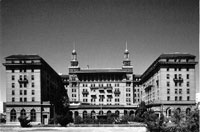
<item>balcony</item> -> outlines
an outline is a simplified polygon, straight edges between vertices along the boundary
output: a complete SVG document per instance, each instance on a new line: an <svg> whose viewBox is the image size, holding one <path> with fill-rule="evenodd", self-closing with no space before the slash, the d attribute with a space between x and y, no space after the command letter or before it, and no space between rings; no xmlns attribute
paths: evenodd
<svg viewBox="0 0 200 132"><path fill-rule="evenodd" d="M152 90L150 89L154 86L151 84L145 87L145 91L147 91Z"/></svg>
<svg viewBox="0 0 200 132"><path fill-rule="evenodd" d="M174 82L183 82L183 78L174 78L174 80L173 78Z"/></svg>
<svg viewBox="0 0 200 132"><path fill-rule="evenodd" d="M98 89L98 87L92 86L91 85L90 89Z"/></svg>
<svg viewBox="0 0 200 132"><path fill-rule="evenodd" d="M91 98L97 98L97 96L95 95L91 95Z"/></svg>
<svg viewBox="0 0 200 132"><path fill-rule="evenodd" d="M89 92L87 91L82 91L82 94L89 94Z"/></svg>
<svg viewBox="0 0 200 132"><path fill-rule="evenodd" d="M28 80L26 79L22 80L24 79L19 79L18 82L21 83L28 83Z"/></svg>
<svg viewBox="0 0 200 132"><path fill-rule="evenodd" d="M120 94L121 92L119 90L115 90L114 93L115 94Z"/></svg>

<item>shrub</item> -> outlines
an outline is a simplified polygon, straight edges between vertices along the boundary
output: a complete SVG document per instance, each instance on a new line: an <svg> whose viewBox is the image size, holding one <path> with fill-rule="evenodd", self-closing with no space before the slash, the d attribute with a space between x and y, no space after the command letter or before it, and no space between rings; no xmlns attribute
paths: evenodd
<svg viewBox="0 0 200 132"><path fill-rule="evenodd" d="M70 112L67 112L66 115L59 115L56 117L57 121L60 125L64 127L68 124L73 122L72 116Z"/></svg>
<svg viewBox="0 0 200 132"><path fill-rule="evenodd" d="M18 116L18 119L20 123L21 127L31 127L31 123L30 125L31 120L29 119L27 118L29 117L24 117L20 116L19 118Z"/></svg>

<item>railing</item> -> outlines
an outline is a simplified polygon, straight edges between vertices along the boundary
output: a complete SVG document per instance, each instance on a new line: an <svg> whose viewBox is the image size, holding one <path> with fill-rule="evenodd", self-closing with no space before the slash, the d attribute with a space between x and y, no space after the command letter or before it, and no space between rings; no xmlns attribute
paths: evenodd
<svg viewBox="0 0 200 132"><path fill-rule="evenodd" d="M149 90L154 86L152 84L148 85L146 88L145 86L145 91Z"/></svg>
<svg viewBox="0 0 200 132"><path fill-rule="evenodd" d="M89 92L87 91L82 91L82 94L89 94Z"/></svg>
<svg viewBox="0 0 200 132"><path fill-rule="evenodd" d="M183 82L183 78L174 78L174 80L173 78L174 82Z"/></svg>
<svg viewBox="0 0 200 132"><path fill-rule="evenodd" d="M121 92L119 90L115 90L114 93L115 94L120 94Z"/></svg>
<svg viewBox="0 0 200 132"><path fill-rule="evenodd" d="M28 80L27 79L21 80L23 79L19 79L18 82L21 83L28 83Z"/></svg>

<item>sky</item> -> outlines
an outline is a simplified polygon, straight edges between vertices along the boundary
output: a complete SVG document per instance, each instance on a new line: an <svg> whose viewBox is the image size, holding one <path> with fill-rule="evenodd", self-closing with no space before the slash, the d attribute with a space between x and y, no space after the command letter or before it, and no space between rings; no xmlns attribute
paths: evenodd
<svg viewBox="0 0 200 132"><path fill-rule="evenodd" d="M68 73L68 66L70 65L71 55L74 42L78 56L78 60L81 68L86 68L88 64L90 68L121 68L123 59L123 55L125 48L125 44L126 40L130 54L130 59L134 69L134 74L142 74L153 62L160 54L177 52L186 53L186 52L197 56L196 60L199 61L199 4L198 0L1 0L0 17L0 54L1 64L5 62L4 57L15 54L39 54L56 72L66 74ZM1 96L0 100L5 101L5 67L0 64L0 88Z"/></svg>

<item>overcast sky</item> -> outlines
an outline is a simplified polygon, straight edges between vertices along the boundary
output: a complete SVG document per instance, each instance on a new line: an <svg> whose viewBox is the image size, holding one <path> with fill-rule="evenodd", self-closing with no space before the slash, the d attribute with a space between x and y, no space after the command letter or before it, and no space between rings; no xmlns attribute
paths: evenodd
<svg viewBox="0 0 200 132"><path fill-rule="evenodd" d="M1 63L4 63L4 57L14 54L39 54L56 72L67 74L74 41L76 44L76 48L79 62L81 67L86 68L88 64L90 68L120 68L122 64L125 47L125 41L127 41L130 54L130 58L134 69L134 74L142 74L159 55L163 53L182 52L190 53L197 56L197 61L199 58L199 23L198 19L199 15L199 0L1 0L1 15L2 13L0 28L2 36L0 36L1 44L0 50L1 56ZM5 67L1 65L1 76L0 80L1 100L5 101Z"/></svg>

